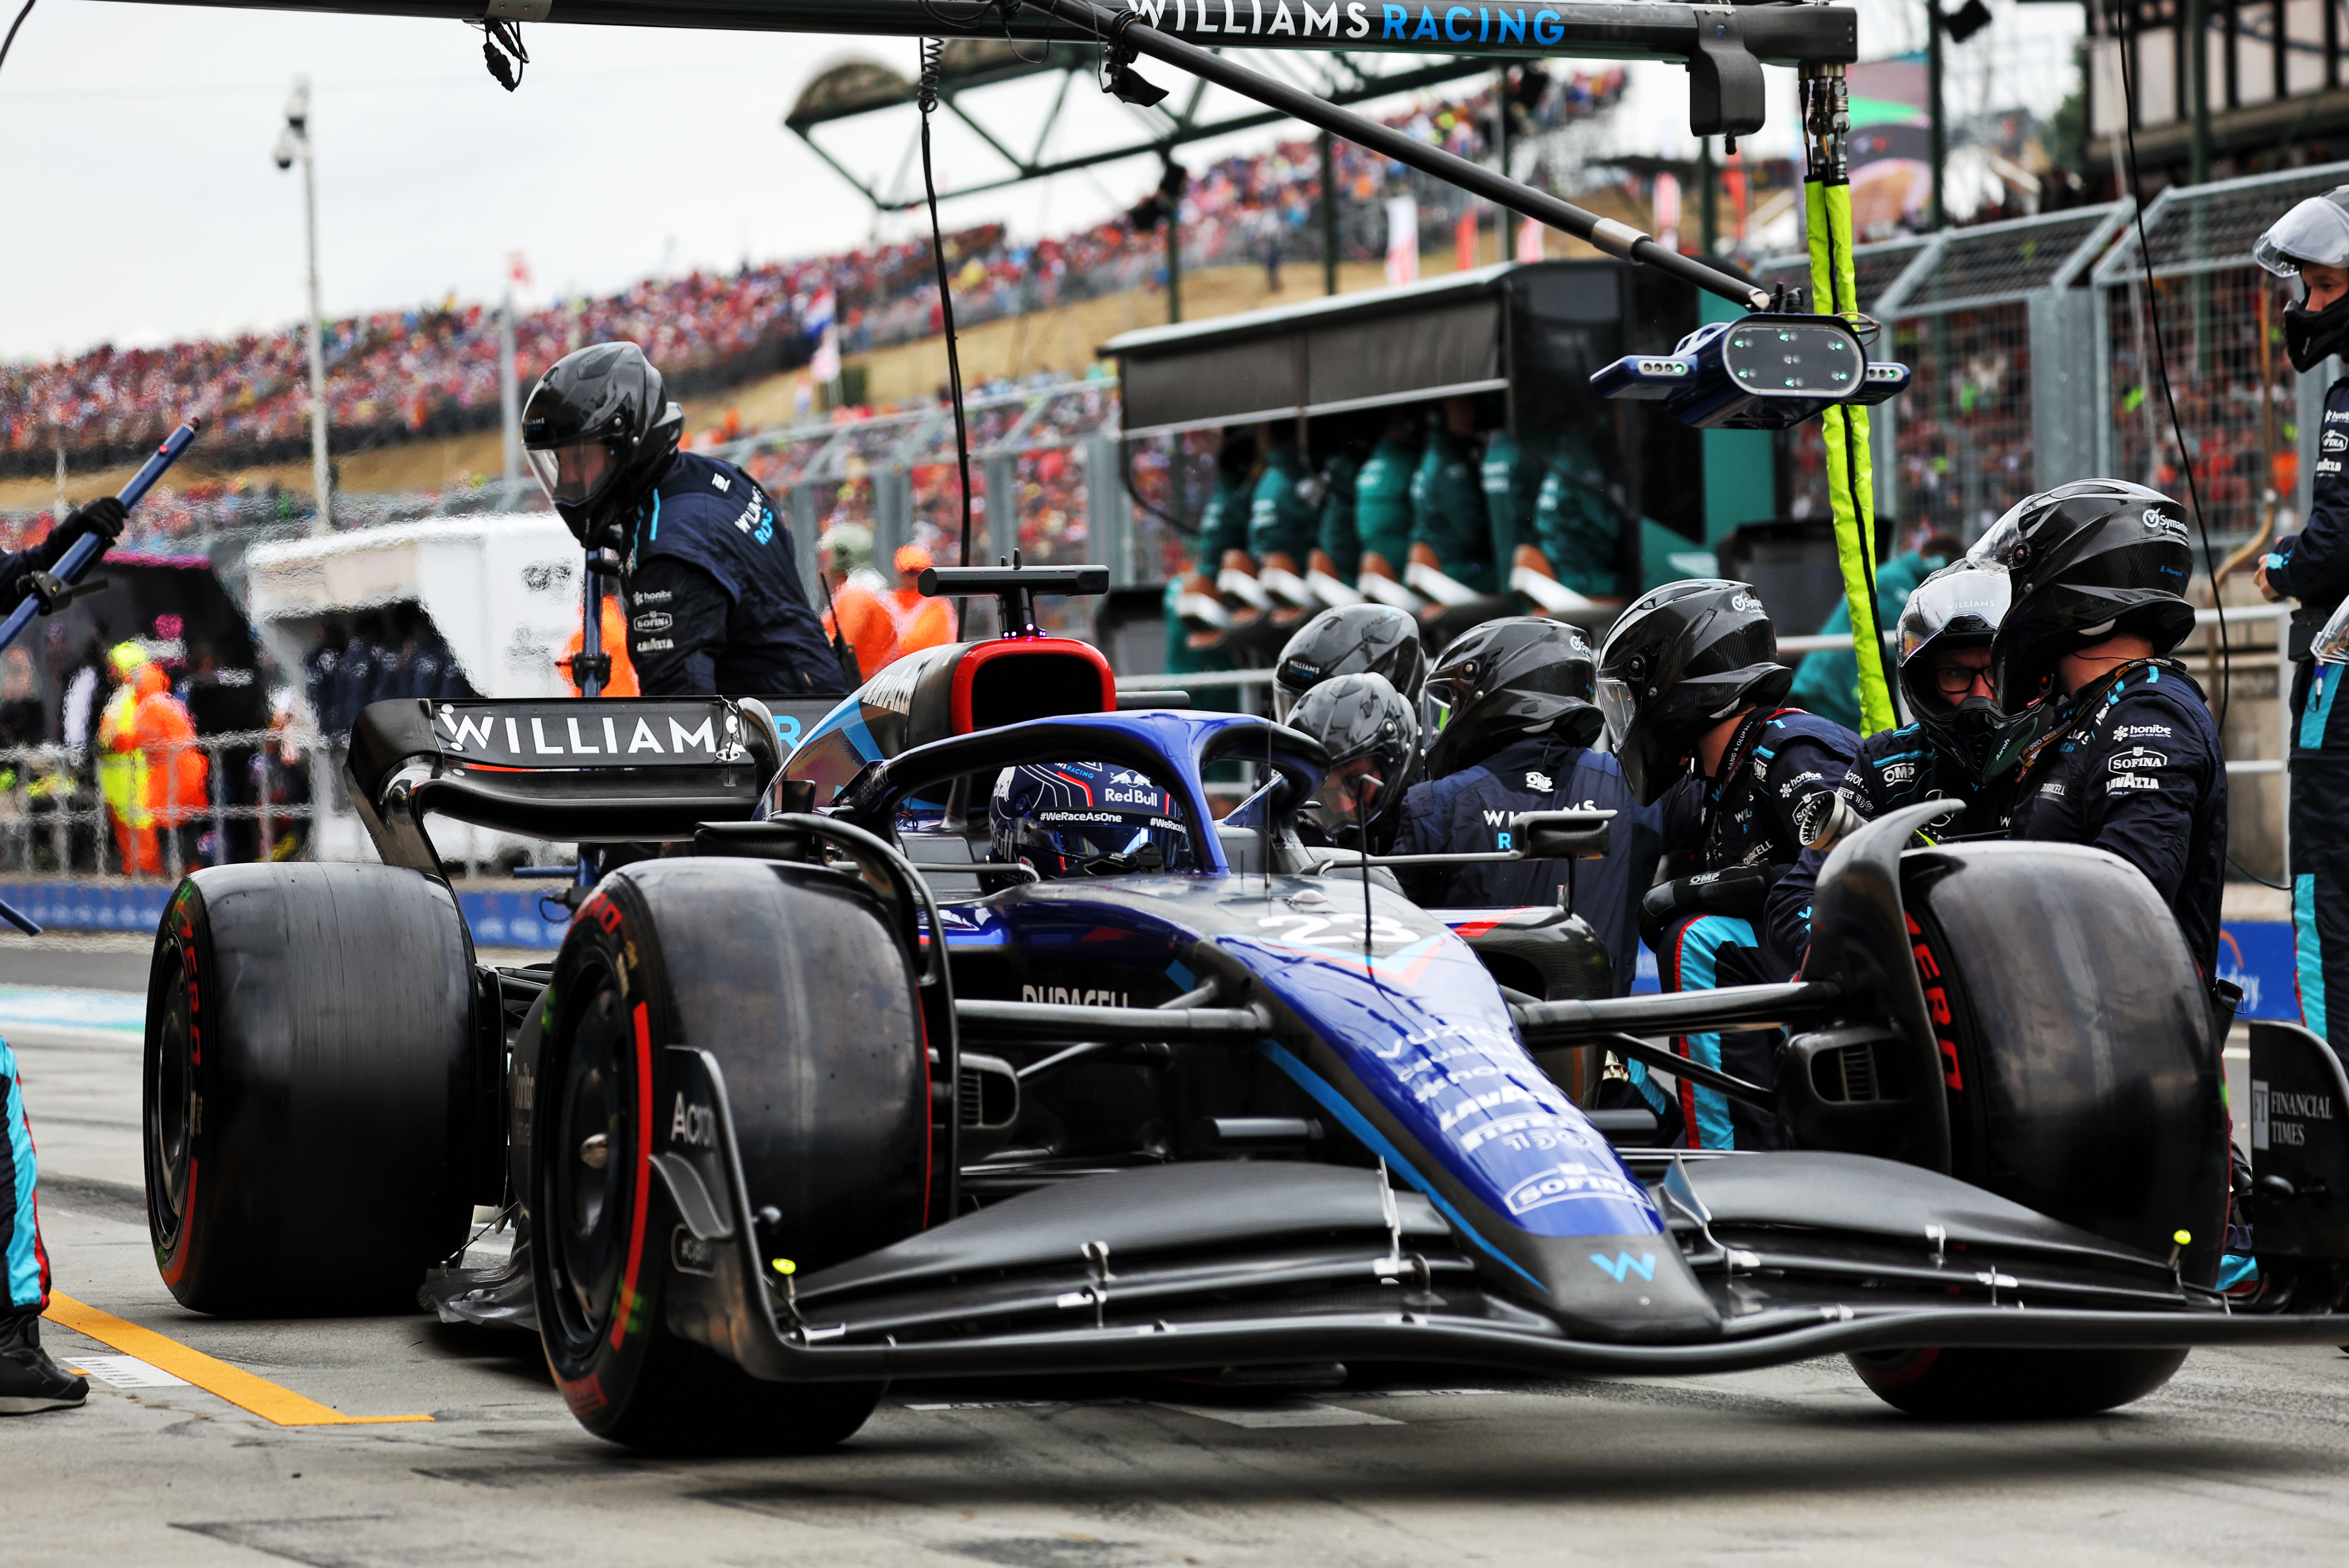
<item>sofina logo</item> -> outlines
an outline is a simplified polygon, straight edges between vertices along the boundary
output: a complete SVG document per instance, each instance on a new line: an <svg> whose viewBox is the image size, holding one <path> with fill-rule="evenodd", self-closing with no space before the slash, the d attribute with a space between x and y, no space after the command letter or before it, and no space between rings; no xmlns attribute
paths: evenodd
<svg viewBox="0 0 2349 1568"><path fill-rule="evenodd" d="M1627 1251L1619 1251L1613 1259L1595 1253L1589 1255L1590 1262L1618 1282L1623 1282L1630 1273L1636 1272L1645 1281L1652 1282L1656 1261L1655 1253L1643 1253L1636 1262Z"/></svg>

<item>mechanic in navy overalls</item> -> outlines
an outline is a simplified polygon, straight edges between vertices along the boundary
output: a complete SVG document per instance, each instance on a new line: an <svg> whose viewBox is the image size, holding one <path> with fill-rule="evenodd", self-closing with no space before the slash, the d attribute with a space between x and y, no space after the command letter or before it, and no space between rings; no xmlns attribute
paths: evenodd
<svg viewBox="0 0 2349 1568"><path fill-rule="evenodd" d="M1636 600L1610 628L1599 664L1598 696L1626 779L1637 799L1653 804L1693 770L1703 789L1699 830L1682 862L1692 873L1648 899L1662 989L1675 991L1785 981L1801 960L1770 939L1764 907L1767 886L1795 862L1802 849L1801 824L1833 807L1836 789L1857 754L1857 739L1838 724L1781 704L1794 672L1776 661L1775 628L1749 584L1702 578L1666 585ZM1781 1143L1775 1118L1768 1112L1682 1079L1676 1105L1633 1063L1630 1079L1669 1127L1677 1120L1688 1147L1768 1149ZM1775 1032L1743 1031L1678 1036L1677 1053L1757 1085L1772 1081ZM1720 896L1739 889L1734 904Z"/></svg>
<svg viewBox="0 0 2349 1568"><path fill-rule="evenodd" d="M16 1058L6 1043L0 1040L0 1417L80 1406L86 1398L85 1379L58 1366L40 1345L39 1324L50 1295L50 1267L38 1228L36 1159ZM120 501L109 495L76 510L41 543L22 553L0 553L0 614L12 609L29 594L40 591L28 574L53 570L70 545L86 535L98 535L109 545L121 536L127 512Z"/></svg>
<svg viewBox="0 0 2349 1568"><path fill-rule="evenodd" d="M2282 539L2265 558L2255 581L2268 600L2297 600L2288 646L2295 664L2291 693L2293 729L2289 767L2291 873L2298 986L2304 1023L2349 1056L2349 836L2339 828L2349 810L2349 705L2339 701L2344 673L2311 659L2310 640L2349 594L2349 377L2333 381L2326 392L2309 515L2300 534ZM2295 369L2305 374L2349 348L2349 185L2297 203L2257 242L2253 256L2270 274L2302 279L2302 296L2282 310L2286 348ZM2337 992L2344 1002L2338 1011L2328 1004Z"/></svg>
<svg viewBox="0 0 2349 1568"><path fill-rule="evenodd" d="M1765 899L1772 938L1779 950L1800 955L1807 950L1812 903L1819 871L1837 842L1863 824L1902 807L1938 798L1961 802L1964 811L1930 829L1935 840L2002 836L2007 827L2015 778L2012 765L1993 772L2008 726L1997 707L1990 672L1992 642L2010 601L2010 577L2002 566L1961 561L1934 571L1909 595L1899 621L1898 677L1911 722L1866 737L1833 802L1818 796L1819 817L1801 823L1806 847L1791 870L1772 887Z"/></svg>
<svg viewBox="0 0 2349 1568"><path fill-rule="evenodd" d="M1426 755L1426 779L1404 795L1395 854L1468 853L1511 849L1511 817L1525 812L1577 809L1615 810L1607 856L1590 862L1543 859L1396 869L1406 893L1431 909L1564 906L1586 919L1609 950L1613 994L1627 994L1634 981L1639 950L1638 904L1668 843L1692 835L1697 814L1693 791L1676 791L1651 806L1635 799L1614 756L1589 748L1604 726L1594 701L1594 653L1578 627L1542 618L1507 618L1481 624L1453 642L1428 678L1427 696L1440 729Z"/></svg>
<svg viewBox="0 0 2349 1568"><path fill-rule="evenodd" d="M578 349L552 365L530 395L522 425L526 455L559 514L587 549L614 548L622 557L631 660L647 696L725 694L815 697L842 694L840 669L800 578L792 536L766 493L742 469L719 460L678 450L684 414L666 398L663 379L635 343L618 341Z"/></svg>

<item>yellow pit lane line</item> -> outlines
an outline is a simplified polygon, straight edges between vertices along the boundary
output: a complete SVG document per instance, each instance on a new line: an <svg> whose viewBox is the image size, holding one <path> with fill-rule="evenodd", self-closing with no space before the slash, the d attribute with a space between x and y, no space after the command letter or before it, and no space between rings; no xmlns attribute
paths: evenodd
<svg viewBox="0 0 2349 1568"><path fill-rule="evenodd" d="M216 1358L186 1346L157 1332L129 1323L54 1291L44 1317L136 1358L283 1427L431 1422L428 1414L356 1416L341 1413Z"/></svg>

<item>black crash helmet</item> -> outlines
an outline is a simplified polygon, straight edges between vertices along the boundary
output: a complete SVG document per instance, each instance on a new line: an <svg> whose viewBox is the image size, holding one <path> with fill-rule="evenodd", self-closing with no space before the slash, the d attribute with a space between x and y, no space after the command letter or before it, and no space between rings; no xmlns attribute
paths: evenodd
<svg viewBox="0 0 2349 1568"><path fill-rule="evenodd" d="M1961 561L1932 572L1909 597L1898 623L1898 673L1909 714L1923 727L1927 740L1978 778L1984 776L2002 738L2002 716L1993 699L1966 690L1953 694L1940 688L1935 669L1938 654L1956 649L1989 649L2010 603L2011 579L2003 566Z"/></svg>
<svg viewBox="0 0 2349 1568"><path fill-rule="evenodd" d="M2252 257L2267 272L2281 277L2299 276L2304 266L2313 265L2349 268L2349 184L2297 202L2258 239ZM2287 352L2297 371L2309 372L2329 357L2349 349L2349 294L2320 311L2308 310L2304 287L2300 297L2287 305L2282 315Z"/></svg>
<svg viewBox="0 0 2349 1568"><path fill-rule="evenodd" d="M2003 566L2010 575L2012 601L1992 644L1992 673L2000 709L2013 715L2041 696L2061 656L2119 633L2144 635L2158 655L2171 651L2194 628L2194 611L2184 596L2195 566L2187 522L2176 501L2148 487L2113 479L2089 479L2027 497L2007 512L1968 553L1969 563Z"/></svg>
<svg viewBox="0 0 2349 1568"><path fill-rule="evenodd" d="M1312 803L1316 821L1337 845L1355 847L1367 840L1372 853L1381 853L1392 845L1404 794L1418 775L1419 726L1414 706L1384 675L1355 672L1319 682L1299 701L1288 722L1321 742L1330 760Z"/></svg>
<svg viewBox="0 0 2349 1568"><path fill-rule="evenodd" d="M1286 644L1277 664L1273 691L1276 721L1288 724L1292 708L1315 685L1341 675L1371 672L1384 677L1395 691L1415 705L1426 682L1428 664L1416 619L1405 611L1384 605L1362 604L1322 610L1305 624Z"/></svg>
<svg viewBox="0 0 2349 1568"><path fill-rule="evenodd" d="M1777 662L1775 628L1751 585L1718 578L1686 580L1659 587L1628 607L1608 633L1599 661L1598 700L1628 784L1641 804L1653 804L1681 777L1703 732L1744 708L1777 705L1792 687L1793 670Z"/></svg>
<svg viewBox="0 0 2349 1568"><path fill-rule="evenodd" d="M1425 696L1434 734L1427 746L1426 774L1438 779L1470 767L1513 742L1531 737L1555 737L1574 747L1592 744L1604 726L1594 699L1595 661L1592 649L1582 628L1564 621L1533 617L1509 617L1475 626L1445 648L1428 677Z"/></svg>
<svg viewBox="0 0 2349 1568"><path fill-rule="evenodd" d="M571 531L589 548L617 543L616 523L624 512L642 499L677 450L683 424L682 408L666 399L664 379L633 341L595 345L569 353L550 367L532 391L523 412L522 431L525 454L534 473Z"/></svg>
<svg viewBox="0 0 2349 1568"><path fill-rule="evenodd" d="M1029 863L1044 879L1153 871L1187 871L1193 867L1188 836L1173 794L1143 774L1106 763L1079 762L1009 768L999 774L988 804L994 857L1005 864Z"/></svg>

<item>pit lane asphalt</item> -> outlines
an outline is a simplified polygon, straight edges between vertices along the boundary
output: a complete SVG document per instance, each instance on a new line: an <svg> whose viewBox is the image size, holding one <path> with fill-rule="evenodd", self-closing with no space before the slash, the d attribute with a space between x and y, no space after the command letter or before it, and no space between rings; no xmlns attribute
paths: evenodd
<svg viewBox="0 0 2349 1568"><path fill-rule="evenodd" d="M59 1291L351 1415L431 1414L431 1423L281 1428L192 1386L94 1386L86 1409L0 1422L0 1563L307 1563L330 1568L427 1563L992 1563L1021 1568L1131 1568L1159 1563L1421 1565L1450 1563L2213 1563L2328 1561L2349 1531L2349 1357L2327 1350L2198 1353L2161 1394L2106 1418L2007 1427L1934 1428L1881 1407L1838 1360L1691 1381L1518 1381L1454 1370L1406 1372L1305 1396L1249 1398L1161 1379L899 1387L848 1447L811 1459L639 1459L581 1434L548 1383L533 1339L447 1329L420 1317L281 1323L207 1320L178 1309L156 1277L138 1204L138 1034L119 1023L143 978L145 944L0 942L0 1023L18 1051L45 1174L43 1220ZM25 1026L26 986L88 991L82 1023ZM44 1340L67 1364L107 1348L51 1324Z"/></svg>

